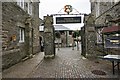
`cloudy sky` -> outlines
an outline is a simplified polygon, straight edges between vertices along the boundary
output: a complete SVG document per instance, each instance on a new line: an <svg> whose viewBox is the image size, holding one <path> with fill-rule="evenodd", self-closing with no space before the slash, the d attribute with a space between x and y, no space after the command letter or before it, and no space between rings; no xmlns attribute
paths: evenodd
<svg viewBox="0 0 120 80"><path fill-rule="evenodd" d="M44 15L45 17L48 13L49 15L54 14L65 14L64 10L63 9L65 5L71 5L73 8L73 12L71 13L76 14L78 14L78 12L81 13L90 13L90 4L89 0L40 0L40 10L39 15L40 13L40 17L42 20ZM64 26L68 27L68 28L76 30L76 29L80 29L81 26L83 26L83 23L79 24L64 24Z"/></svg>

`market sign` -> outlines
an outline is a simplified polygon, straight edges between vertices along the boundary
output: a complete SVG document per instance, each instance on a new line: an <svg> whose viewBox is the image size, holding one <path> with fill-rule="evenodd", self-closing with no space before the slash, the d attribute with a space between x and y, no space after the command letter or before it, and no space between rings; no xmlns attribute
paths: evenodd
<svg viewBox="0 0 120 80"><path fill-rule="evenodd" d="M105 48L120 48L120 36L108 36L110 37L106 37L105 42Z"/></svg>
<svg viewBox="0 0 120 80"><path fill-rule="evenodd" d="M56 17L56 24L61 24L74 23L81 23L81 16L77 16L75 17Z"/></svg>

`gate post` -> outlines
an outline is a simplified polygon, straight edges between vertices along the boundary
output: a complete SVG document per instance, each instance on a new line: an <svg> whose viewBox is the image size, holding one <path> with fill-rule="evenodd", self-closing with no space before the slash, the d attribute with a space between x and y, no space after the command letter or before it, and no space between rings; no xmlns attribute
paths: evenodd
<svg viewBox="0 0 120 80"><path fill-rule="evenodd" d="M55 48L54 39L55 41L54 33L53 20L53 16L52 16L46 15L48 16L44 16L44 44L45 52L44 50L45 55L44 58L51 58L55 57Z"/></svg>
<svg viewBox="0 0 120 80"><path fill-rule="evenodd" d="M90 14L89 15L85 15L85 17L84 21L85 19L84 24L85 24L81 30L82 30L82 54L80 54L86 57L92 57L96 56L96 45L95 47L96 42L96 38L95 25L95 19L94 15Z"/></svg>
<svg viewBox="0 0 120 80"><path fill-rule="evenodd" d="M82 48L81 51L82 49L81 53L82 51L81 55L85 57L86 57L86 50L85 37L85 27L84 25L81 29L81 45Z"/></svg>
<svg viewBox="0 0 120 80"><path fill-rule="evenodd" d="M89 15L88 16L85 27L85 43L86 47L85 45L86 49L86 57L92 57L96 56L96 45L95 47L96 42L96 38L95 25L95 19L94 15L91 14Z"/></svg>

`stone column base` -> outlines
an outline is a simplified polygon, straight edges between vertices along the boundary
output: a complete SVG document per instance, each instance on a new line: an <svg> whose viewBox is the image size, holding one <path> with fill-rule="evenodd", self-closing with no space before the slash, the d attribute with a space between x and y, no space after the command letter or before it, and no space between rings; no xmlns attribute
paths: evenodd
<svg viewBox="0 0 120 80"><path fill-rule="evenodd" d="M97 58L97 55L95 54L86 54L86 58Z"/></svg>
<svg viewBox="0 0 120 80"><path fill-rule="evenodd" d="M53 54L51 55L45 55L44 58L46 59L50 58L54 58L56 56Z"/></svg>

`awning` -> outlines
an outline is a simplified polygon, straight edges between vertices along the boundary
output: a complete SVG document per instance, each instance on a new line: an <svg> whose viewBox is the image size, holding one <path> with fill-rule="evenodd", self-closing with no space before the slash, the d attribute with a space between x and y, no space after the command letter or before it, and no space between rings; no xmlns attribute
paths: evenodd
<svg viewBox="0 0 120 80"><path fill-rule="evenodd" d="M54 25L55 31L73 31L67 27L66 27L62 25ZM40 26L39 29L39 31L44 31L44 26Z"/></svg>
<svg viewBox="0 0 120 80"><path fill-rule="evenodd" d="M104 27L102 33L109 33L116 32L120 31L120 26L112 26L110 27Z"/></svg>

